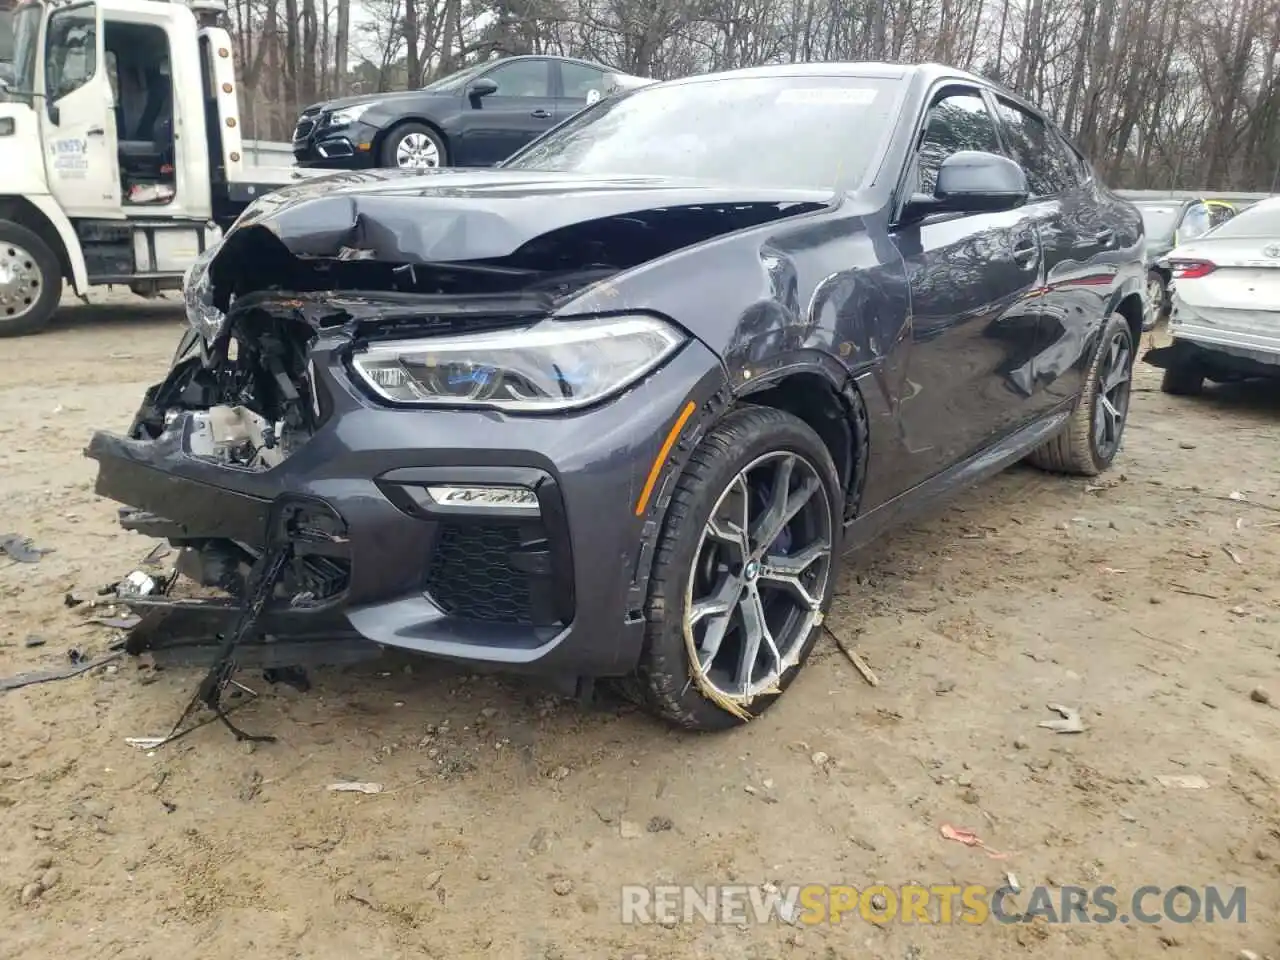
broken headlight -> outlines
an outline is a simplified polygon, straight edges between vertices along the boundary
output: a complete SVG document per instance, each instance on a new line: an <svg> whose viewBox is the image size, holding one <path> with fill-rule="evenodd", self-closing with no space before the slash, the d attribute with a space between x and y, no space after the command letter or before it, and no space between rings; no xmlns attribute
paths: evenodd
<svg viewBox="0 0 1280 960"><path fill-rule="evenodd" d="M215 243L209 246L189 267L183 281L183 296L188 323L209 343L215 339L225 320L223 312L213 305L212 281L209 272L210 264L220 244Z"/></svg>
<svg viewBox="0 0 1280 960"><path fill-rule="evenodd" d="M656 368L684 342L685 336L673 326L654 317L634 315L569 321L547 320L522 329L374 344L353 358L353 366L373 391L389 402L398 404L494 407L505 410L531 412L571 409L591 404L625 388Z"/></svg>

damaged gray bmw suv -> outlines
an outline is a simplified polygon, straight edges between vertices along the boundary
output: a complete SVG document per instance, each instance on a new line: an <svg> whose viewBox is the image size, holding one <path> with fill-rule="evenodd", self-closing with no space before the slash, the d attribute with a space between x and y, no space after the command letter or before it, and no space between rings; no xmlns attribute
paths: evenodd
<svg viewBox="0 0 1280 960"><path fill-rule="evenodd" d="M98 462L97 492L123 504L122 525L181 547L178 586L129 601L142 616L128 649L178 661L267 666L341 662L390 648L583 682L616 677L656 713L685 728L721 729L757 716L785 691L810 653L835 590L841 555L912 512L1025 456L1048 469L1095 475L1116 457L1127 415L1131 366L1144 312L1143 222L1134 208L1108 191L1050 120L1006 90L938 65L814 64L760 68L657 84L593 105L489 171L353 172L300 184L260 198L193 268L185 288L190 329L165 380L149 389L128 434L96 433L86 453Z"/></svg>

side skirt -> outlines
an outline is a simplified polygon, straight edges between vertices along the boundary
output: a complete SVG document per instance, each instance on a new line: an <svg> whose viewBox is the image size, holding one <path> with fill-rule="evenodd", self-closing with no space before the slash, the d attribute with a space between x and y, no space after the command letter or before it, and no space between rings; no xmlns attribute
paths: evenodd
<svg viewBox="0 0 1280 960"><path fill-rule="evenodd" d="M865 545L888 529L926 512L933 506L1001 471L1024 457L1063 428L1074 404L1073 400L1040 420L1019 429L965 460L922 482L847 524L843 549L847 552Z"/></svg>

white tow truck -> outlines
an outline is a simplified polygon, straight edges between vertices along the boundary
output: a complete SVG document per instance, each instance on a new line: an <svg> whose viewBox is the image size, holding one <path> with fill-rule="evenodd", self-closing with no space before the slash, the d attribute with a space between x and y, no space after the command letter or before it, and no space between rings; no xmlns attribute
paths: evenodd
<svg viewBox="0 0 1280 960"><path fill-rule="evenodd" d="M308 175L293 166L267 167L248 164L243 146L231 39L218 22L226 11L224 0L29 0L11 10L12 56L0 93L0 337L41 331L57 309L65 280L80 297L95 285L124 285L142 297L180 288L187 268L259 195Z"/></svg>

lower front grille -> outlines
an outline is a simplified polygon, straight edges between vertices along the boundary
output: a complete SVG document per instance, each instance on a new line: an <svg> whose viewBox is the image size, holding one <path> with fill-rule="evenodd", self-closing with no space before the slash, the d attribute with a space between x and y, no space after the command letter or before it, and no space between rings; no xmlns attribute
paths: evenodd
<svg viewBox="0 0 1280 960"><path fill-rule="evenodd" d="M526 625L534 624L530 575L513 564L513 558L522 548L520 529L516 524L444 523L427 575L427 590L437 604L448 614L466 619Z"/></svg>
<svg viewBox="0 0 1280 960"><path fill-rule="evenodd" d="M573 599L572 578L567 551L550 544L543 518L535 520L470 517L442 520L426 577L425 592L446 614L461 619L516 626L551 627L568 624L572 617Z"/></svg>

